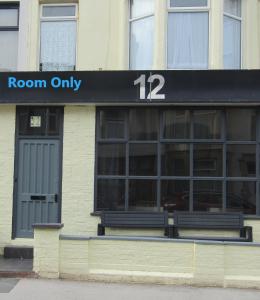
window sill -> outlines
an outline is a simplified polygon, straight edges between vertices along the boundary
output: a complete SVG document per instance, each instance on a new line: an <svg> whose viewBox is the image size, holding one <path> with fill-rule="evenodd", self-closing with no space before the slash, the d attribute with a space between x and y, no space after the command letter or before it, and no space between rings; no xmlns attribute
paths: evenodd
<svg viewBox="0 0 260 300"><path fill-rule="evenodd" d="M244 215L244 219L247 220L260 220L260 215ZM91 217L92 216L100 217L102 213L103 212L97 211L95 212L90 213ZM169 218L170 217L173 217L173 213L168 213Z"/></svg>

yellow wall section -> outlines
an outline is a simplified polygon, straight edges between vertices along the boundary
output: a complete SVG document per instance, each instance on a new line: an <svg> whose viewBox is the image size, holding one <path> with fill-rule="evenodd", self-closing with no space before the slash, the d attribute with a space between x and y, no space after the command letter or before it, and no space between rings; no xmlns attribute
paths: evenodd
<svg viewBox="0 0 260 300"><path fill-rule="evenodd" d="M64 232L71 234L96 234L97 222L97 218L90 216L94 209L94 171L95 149L95 107L89 106L66 106L64 113L64 131L63 154L63 169L62 192L62 221L64 224Z"/></svg>
<svg viewBox="0 0 260 300"><path fill-rule="evenodd" d="M92 279L110 281L142 282L170 284L186 284L211 286L260 288L260 245L235 245L231 243L206 243L186 241L182 242L163 240L152 241L136 240L115 240L107 238L103 239L89 239L81 240L71 237L67 240L63 237L59 239L59 230L43 230L35 229L35 252L34 271L43 277L56 278ZM52 241L53 248L47 244L46 240Z"/></svg>
<svg viewBox="0 0 260 300"><path fill-rule="evenodd" d="M14 154L15 130L15 106L1 106L0 109L0 170L1 168L0 175L0 249L2 249L11 238L12 224L13 197Z"/></svg>

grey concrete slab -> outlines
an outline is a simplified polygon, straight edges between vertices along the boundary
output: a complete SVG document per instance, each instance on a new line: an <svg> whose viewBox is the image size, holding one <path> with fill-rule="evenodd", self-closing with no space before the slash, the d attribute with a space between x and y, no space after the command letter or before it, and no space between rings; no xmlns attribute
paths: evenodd
<svg viewBox="0 0 260 300"><path fill-rule="evenodd" d="M260 291L256 290L225 289L215 288L203 288L181 287L172 286L150 285L143 285L139 284L133 285L83 282L59 280L24 279L21 279L9 294L0 294L0 299L27 300L83 300L99 300L103 299L108 300L156 300L160 299L167 300L173 299L184 300L230 300L234 299L239 300L260 300Z"/></svg>

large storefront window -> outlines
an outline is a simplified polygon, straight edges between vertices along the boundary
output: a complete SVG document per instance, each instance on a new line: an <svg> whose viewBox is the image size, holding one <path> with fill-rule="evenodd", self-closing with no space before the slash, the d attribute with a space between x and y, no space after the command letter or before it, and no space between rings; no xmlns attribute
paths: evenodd
<svg viewBox="0 0 260 300"><path fill-rule="evenodd" d="M195 109L191 110L170 108L100 108L97 113L97 142L95 211L109 210L167 211L181 210L219 212L223 211L240 212L250 215L256 215L259 211L259 195L258 191L260 182L260 150L258 132L259 115L256 109L241 108L215 109Z"/></svg>

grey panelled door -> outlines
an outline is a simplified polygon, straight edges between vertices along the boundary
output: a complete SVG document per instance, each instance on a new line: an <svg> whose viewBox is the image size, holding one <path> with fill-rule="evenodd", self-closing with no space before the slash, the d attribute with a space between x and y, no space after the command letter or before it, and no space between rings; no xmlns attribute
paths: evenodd
<svg viewBox="0 0 260 300"><path fill-rule="evenodd" d="M58 215L59 209L58 202L60 198L59 191L60 173L59 140L43 139L19 139L18 170L17 206L16 233L16 237L33 237L32 224L37 223L53 223L58 222L59 214Z"/></svg>

